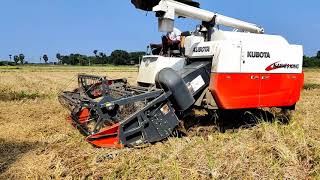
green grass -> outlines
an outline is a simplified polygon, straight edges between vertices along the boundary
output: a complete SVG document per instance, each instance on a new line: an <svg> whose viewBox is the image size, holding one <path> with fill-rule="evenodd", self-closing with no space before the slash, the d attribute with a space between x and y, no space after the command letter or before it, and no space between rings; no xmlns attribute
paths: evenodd
<svg viewBox="0 0 320 180"><path fill-rule="evenodd" d="M304 88L305 90L309 90L320 89L320 84L311 83L307 83L304 85Z"/></svg>
<svg viewBox="0 0 320 180"><path fill-rule="evenodd" d="M2 89L0 92L0 101L7 101L24 100L33 100L39 98L44 97L44 95L40 95L39 92L29 92L21 91L17 92L11 91L6 91Z"/></svg>

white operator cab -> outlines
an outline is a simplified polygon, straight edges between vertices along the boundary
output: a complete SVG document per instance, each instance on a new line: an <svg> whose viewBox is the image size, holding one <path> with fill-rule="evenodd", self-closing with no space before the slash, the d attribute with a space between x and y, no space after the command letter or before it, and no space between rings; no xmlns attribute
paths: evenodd
<svg viewBox="0 0 320 180"><path fill-rule="evenodd" d="M141 62L140 64L138 76L137 81L139 85L146 86L151 86L155 84L155 78L158 72L165 68L171 68L177 71L178 71L184 68L186 64L186 59L183 57L167 57L155 55L149 55L143 57Z"/></svg>

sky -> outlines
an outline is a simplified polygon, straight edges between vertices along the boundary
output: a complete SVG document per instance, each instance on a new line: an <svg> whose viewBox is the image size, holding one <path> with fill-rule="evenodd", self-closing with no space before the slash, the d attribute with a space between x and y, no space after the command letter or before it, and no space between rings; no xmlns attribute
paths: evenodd
<svg viewBox="0 0 320 180"><path fill-rule="evenodd" d="M39 62L40 57L44 54L48 54L50 61L55 61L55 57L56 53L66 54L77 53L92 55L94 49L110 54L113 50L122 49L129 51L145 51L148 44L152 42L160 42L160 36L163 34L158 32L157 20L152 12L147 13L143 11L135 9L129 0L0 0L0 59L3 60L9 59L9 54L13 55L22 53L26 56L26 60L30 62ZM293 0L270 0L266 1L258 0L243 0L239 1L231 0L199 0L202 8L262 26L267 34L275 34L283 36L292 44L300 44L304 46L304 53L310 56L314 55L320 48L320 0L314 0L303 1ZM188 19L180 19L176 21L176 27L184 31L190 30L194 30L196 25L201 22Z"/></svg>

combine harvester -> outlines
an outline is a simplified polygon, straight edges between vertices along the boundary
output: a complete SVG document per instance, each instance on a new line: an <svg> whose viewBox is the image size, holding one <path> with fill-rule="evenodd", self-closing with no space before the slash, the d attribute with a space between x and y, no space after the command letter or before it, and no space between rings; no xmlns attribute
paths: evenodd
<svg viewBox="0 0 320 180"><path fill-rule="evenodd" d="M159 31L164 32L172 32L174 27L174 21L177 16L201 21L195 32L182 32L182 42L180 48L169 50L161 55L153 55L145 56L141 62L138 79L138 86L130 86L125 79L110 80L105 77L100 77L88 75L79 75L78 80L80 87L72 92L65 92L60 95L59 99L61 103L70 109L72 115L67 119L85 135L88 142L98 147L109 147L114 148L131 147L147 143L153 143L166 139L176 132L181 120L195 108L210 111L267 108L276 107L285 110L294 110L296 104L299 99L304 79L304 75L302 71L303 49L301 45L291 45L281 36L264 34L264 29L256 25L204 10L199 8L199 3L186 0L175 1L171 0L158 0L154 1L142 0L131 0L137 8L148 11L154 11L159 20ZM235 28L233 31L224 31L219 29L219 25Z"/></svg>

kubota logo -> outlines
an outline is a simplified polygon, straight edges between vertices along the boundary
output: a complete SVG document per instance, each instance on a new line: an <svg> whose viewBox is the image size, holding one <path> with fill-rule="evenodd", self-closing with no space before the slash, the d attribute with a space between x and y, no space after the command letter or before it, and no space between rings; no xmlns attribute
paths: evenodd
<svg viewBox="0 0 320 180"><path fill-rule="evenodd" d="M210 52L210 46L207 46L203 47L195 47L193 50L193 52L199 53L199 52L203 53L201 52Z"/></svg>
<svg viewBox="0 0 320 180"><path fill-rule="evenodd" d="M270 71L275 70L280 68L291 69L299 69L300 65L298 64L294 64L282 63L278 63L281 61L277 61L279 62L276 62L272 64L265 69L266 71Z"/></svg>
<svg viewBox="0 0 320 180"><path fill-rule="evenodd" d="M250 58L270 58L270 53L268 52L260 52L248 51L247 53L247 57Z"/></svg>

